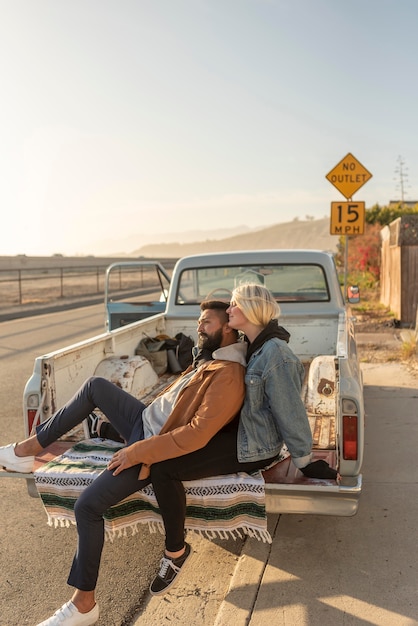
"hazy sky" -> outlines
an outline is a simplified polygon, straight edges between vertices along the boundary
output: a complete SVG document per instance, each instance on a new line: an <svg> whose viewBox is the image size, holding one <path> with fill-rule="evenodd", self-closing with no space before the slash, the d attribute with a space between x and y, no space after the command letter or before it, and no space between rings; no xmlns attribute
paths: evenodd
<svg viewBox="0 0 418 626"><path fill-rule="evenodd" d="M1 226L0 255L96 254L101 240L109 241L110 251L123 249L123 239L137 233L139 248L142 233L222 228L242 224L257 228L311 215L318 219L330 215L330 201L345 199L324 177L350 151L374 176L354 197L370 206L401 196L395 173L400 155L409 171L405 197L418 200L418 34L418 0L93 0L0 0L0 50L1 54L0 177Z"/></svg>

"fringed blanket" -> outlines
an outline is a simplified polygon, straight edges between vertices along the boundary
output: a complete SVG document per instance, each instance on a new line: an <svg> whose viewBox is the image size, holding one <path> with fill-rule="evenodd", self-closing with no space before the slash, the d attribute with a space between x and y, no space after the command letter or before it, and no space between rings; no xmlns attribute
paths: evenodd
<svg viewBox="0 0 418 626"><path fill-rule="evenodd" d="M241 537L245 534L271 544L271 537L267 529L265 505L264 482L261 472L251 474L243 473L215 477L202 480L184 482L186 494L186 530L192 530L211 538ZM46 510L49 525L60 526L75 524L74 503L80 494L106 467L109 460L122 445L109 440L91 439L77 444L65 453L39 468L34 474L37 489ZM147 523L151 532L158 530L163 533L163 526L157 502L151 484L109 509L104 516L106 537L111 541L117 536L123 536L129 531L134 534L138 532L139 524Z"/></svg>

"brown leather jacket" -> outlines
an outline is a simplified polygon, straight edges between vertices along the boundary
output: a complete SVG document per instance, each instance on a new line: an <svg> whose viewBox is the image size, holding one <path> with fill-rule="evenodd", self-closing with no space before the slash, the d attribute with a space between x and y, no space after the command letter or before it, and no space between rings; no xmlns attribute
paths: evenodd
<svg viewBox="0 0 418 626"><path fill-rule="evenodd" d="M204 447L210 439L239 413L245 397L245 368L243 364L246 360L240 358L238 362L234 360L215 360L206 362L197 369L196 373L180 393L166 423L159 434L133 444L126 449L128 458L132 465L143 464L140 474L141 479L149 476L149 469L144 467L160 461L184 455ZM191 366L185 373L190 372ZM238 349L242 355L242 348Z"/></svg>

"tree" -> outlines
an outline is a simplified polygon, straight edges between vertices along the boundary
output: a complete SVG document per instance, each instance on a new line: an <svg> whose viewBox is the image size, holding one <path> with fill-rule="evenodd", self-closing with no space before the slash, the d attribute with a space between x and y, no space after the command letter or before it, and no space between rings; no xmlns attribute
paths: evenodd
<svg viewBox="0 0 418 626"><path fill-rule="evenodd" d="M383 226L387 225L402 215L418 213L418 204L412 209L408 208L407 210L403 208L401 203L394 206L388 206L380 207L378 203L371 208L366 210L365 219L366 223L371 224L377 223Z"/></svg>

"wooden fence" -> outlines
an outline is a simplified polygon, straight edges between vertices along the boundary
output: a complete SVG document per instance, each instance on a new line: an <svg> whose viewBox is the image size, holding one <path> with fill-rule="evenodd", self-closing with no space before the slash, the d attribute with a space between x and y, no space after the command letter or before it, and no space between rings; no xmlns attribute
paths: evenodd
<svg viewBox="0 0 418 626"><path fill-rule="evenodd" d="M382 303L388 306L402 326L412 328L416 325L418 306L418 215L413 214L402 216L383 228L381 232L382 243L381 250L381 292L380 299Z"/></svg>

